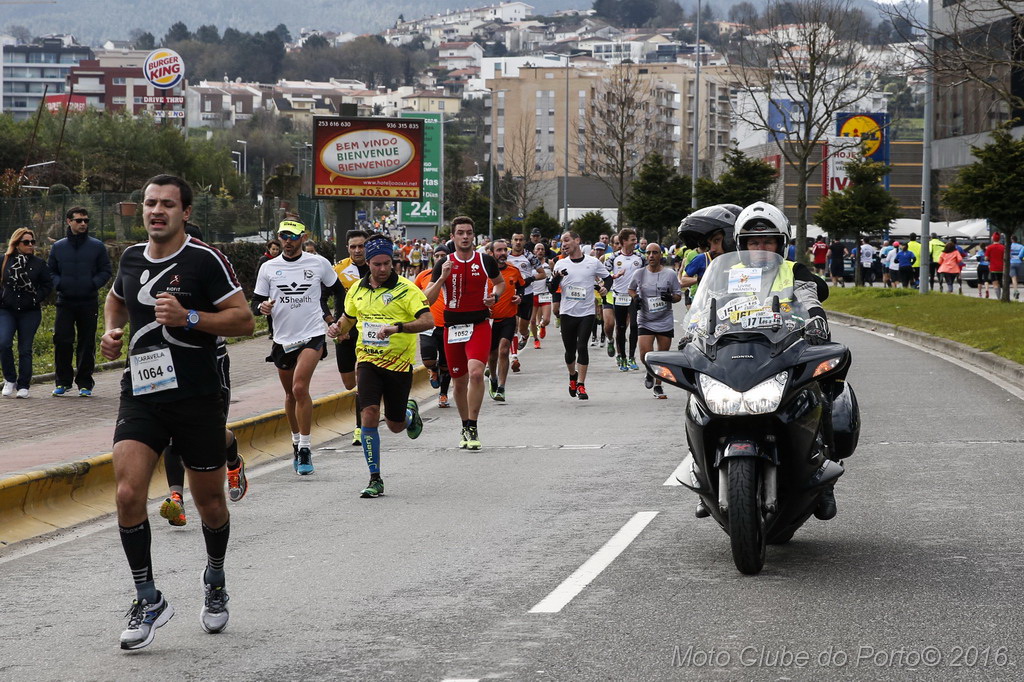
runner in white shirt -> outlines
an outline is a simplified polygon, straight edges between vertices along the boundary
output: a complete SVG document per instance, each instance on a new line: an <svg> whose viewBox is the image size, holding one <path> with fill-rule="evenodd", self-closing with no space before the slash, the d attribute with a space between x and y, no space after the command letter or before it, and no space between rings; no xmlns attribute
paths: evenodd
<svg viewBox="0 0 1024 682"><path fill-rule="evenodd" d="M280 224L278 236L283 246L282 254L262 264L258 274L252 304L253 311L274 318L274 341L268 361L276 365L285 394L285 410L291 428L293 444L293 466L297 474L306 475L314 472L311 456L312 401L309 391L310 380L318 362L327 355L326 342L327 325L335 321L326 308L327 294L334 293L340 298L345 296L337 275L328 260L319 255L302 251L302 245L306 238L305 227L300 223L288 220Z"/></svg>
<svg viewBox="0 0 1024 682"><path fill-rule="evenodd" d="M565 257L555 263L553 270L553 283L561 287L562 295L560 314L560 329L565 350L565 361L569 375L569 395L583 400L589 399L585 384L589 360L588 340L596 320L594 313L595 289L604 295L612 283L612 278L603 264L595 258L581 254L579 233L569 231L562 234L562 253Z"/></svg>
<svg viewBox="0 0 1024 682"><path fill-rule="evenodd" d="M516 373L520 371L520 364L518 356L518 350L525 347L529 331L529 327L536 301L535 292L539 286L546 292L546 279L550 272L544 268L540 259L534 254L525 249L526 239L524 233L513 233L507 262L515 266L523 275L527 282L526 288L521 298L517 314L517 332L512 341L510 356L512 372Z"/></svg>
<svg viewBox="0 0 1024 682"><path fill-rule="evenodd" d="M619 232L618 237L621 250L607 261L607 269L614 280L611 293L615 322L615 339L618 367L620 371L640 370L635 358L638 334L636 310L628 290L628 286L634 272L646 266L646 261L640 254L633 251L638 241L636 231L630 228L624 228ZM626 334L627 324L629 328L629 338L628 357L626 347Z"/></svg>

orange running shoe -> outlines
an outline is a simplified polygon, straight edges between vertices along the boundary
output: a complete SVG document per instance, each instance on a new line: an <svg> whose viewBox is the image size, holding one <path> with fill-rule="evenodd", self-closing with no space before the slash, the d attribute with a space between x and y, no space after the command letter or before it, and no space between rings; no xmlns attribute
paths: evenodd
<svg viewBox="0 0 1024 682"><path fill-rule="evenodd" d="M541 347L540 341L539 339L535 339L534 342L534 348L536 349L540 349Z"/></svg>
<svg viewBox="0 0 1024 682"><path fill-rule="evenodd" d="M542 326L539 331L539 335L540 339L542 339L546 338L546 326Z"/></svg>
<svg viewBox="0 0 1024 682"><path fill-rule="evenodd" d="M438 408L448 408L450 407L447 395L442 394L438 396Z"/></svg>
<svg viewBox="0 0 1024 682"><path fill-rule="evenodd" d="M160 510L160 514L163 518L167 519L170 525L179 527L185 526L187 522L182 495L177 492L172 492L162 505Z"/></svg>

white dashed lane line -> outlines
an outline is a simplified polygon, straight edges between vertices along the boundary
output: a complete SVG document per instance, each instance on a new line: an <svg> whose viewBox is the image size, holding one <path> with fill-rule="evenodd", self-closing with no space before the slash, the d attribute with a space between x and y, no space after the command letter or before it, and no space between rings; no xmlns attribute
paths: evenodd
<svg viewBox="0 0 1024 682"><path fill-rule="evenodd" d="M529 613L558 613L623 552L654 518L658 515L659 511L643 511L635 514L613 537L544 599L531 609Z"/></svg>

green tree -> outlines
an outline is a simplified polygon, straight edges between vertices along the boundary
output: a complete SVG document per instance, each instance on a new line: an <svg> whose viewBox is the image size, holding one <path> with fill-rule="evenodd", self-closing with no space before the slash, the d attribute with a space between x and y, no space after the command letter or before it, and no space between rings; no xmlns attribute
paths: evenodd
<svg viewBox="0 0 1024 682"><path fill-rule="evenodd" d="M458 206L457 214L470 217L474 222L477 227L476 231L482 234L487 232L489 216L489 200L476 186L469 188L463 202ZM453 218L456 214L450 214L449 218Z"/></svg>
<svg viewBox="0 0 1024 682"><path fill-rule="evenodd" d="M631 184L629 197L624 207L626 217L647 237L652 231L660 243L664 230L676 227L686 215L691 204L690 181L689 176L680 176L673 167L666 165L661 155L652 152L645 160L636 178Z"/></svg>
<svg viewBox="0 0 1024 682"><path fill-rule="evenodd" d="M892 168L882 163L861 159L847 162L846 169L850 182L846 188L838 192L831 192L822 199L820 208L815 217L817 224L833 238L856 238L863 235L880 235L899 214L899 202L880 183ZM855 269L855 285L862 285L860 267Z"/></svg>
<svg viewBox="0 0 1024 682"><path fill-rule="evenodd" d="M192 39L192 34L184 23L179 21L173 24L163 38L162 45L166 46Z"/></svg>
<svg viewBox="0 0 1024 682"><path fill-rule="evenodd" d="M981 147L972 146L972 154L977 160L970 165L961 168L956 178L942 194L943 204L966 217L985 218L1003 231L1005 237L1019 232L1024 225L1024 140L1014 139L1010 127L1020 122L1013 119L991 133L991 142ZM1010 248L1005 249L1001 300L1009 303ZM1004 242L1008 247L1009 240L1004 238Z"/></svg>
<svg viewBox="0 0 1024 682"><path fill-rule="evenodd" d="M292 41L291 35L286 25L282 23L276 27L273 31L278 36L282 43L288 43Z"/></svg>
<svg viewBox="0 0 1024 682"><path fill-rule="evenodd" d="M696 187L698 207L703 207L726 203L745 206L758 201L768 201L772 186L778 174L773 167L762 160L749 157L735 146L725 152L724 161L726 168L717 181L706 178L699 178Z"/></svg>
<svg viewBox="0 0 1024 682"><path fill-rule="evenodd" d="M548 214L542 206L538 206L527 215L524 220L518 223L524 234L529 235L534 228L540 229L542 236L550 238L556 237L559 233L561 229L561 225L555 218ZM511 233L503 236L510 237Z"/></svg>
<svg viewBox="0 0 1024 682"><path fill-rule="evenodd" d="M610 233L614 227L611 224L601 213L594 211L590 211L580 216L572 222L571 229L579 234L584 243L593 243L597 241L602 233Z"/></svg>
<svg viewBox="0 0 1024 682"><path fill-rule="evenodd" d="M303 43L303 49L316 50L324 49L330 47L330 43L322 36L318 34L312 34Z"/></svg>
<svg viewBox="0 0 1024 682"><path fill-rule="evenodd" d="M216 25L203 25L198 28L195 33L195 39L200 42L211 44L220 44L220 35Z"/></svg>

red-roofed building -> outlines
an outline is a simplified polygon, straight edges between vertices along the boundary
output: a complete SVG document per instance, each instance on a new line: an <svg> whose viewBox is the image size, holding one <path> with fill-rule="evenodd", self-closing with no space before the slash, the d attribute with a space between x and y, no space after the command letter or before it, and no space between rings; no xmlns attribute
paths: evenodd
<svg viewBox="0 0 1024 682"><path fill-rule="evenodd" d="M476 42L447 42L441 44L438 48L440 66L445 69L456 70L472 67L480 67L485 50Z"/></svg>

